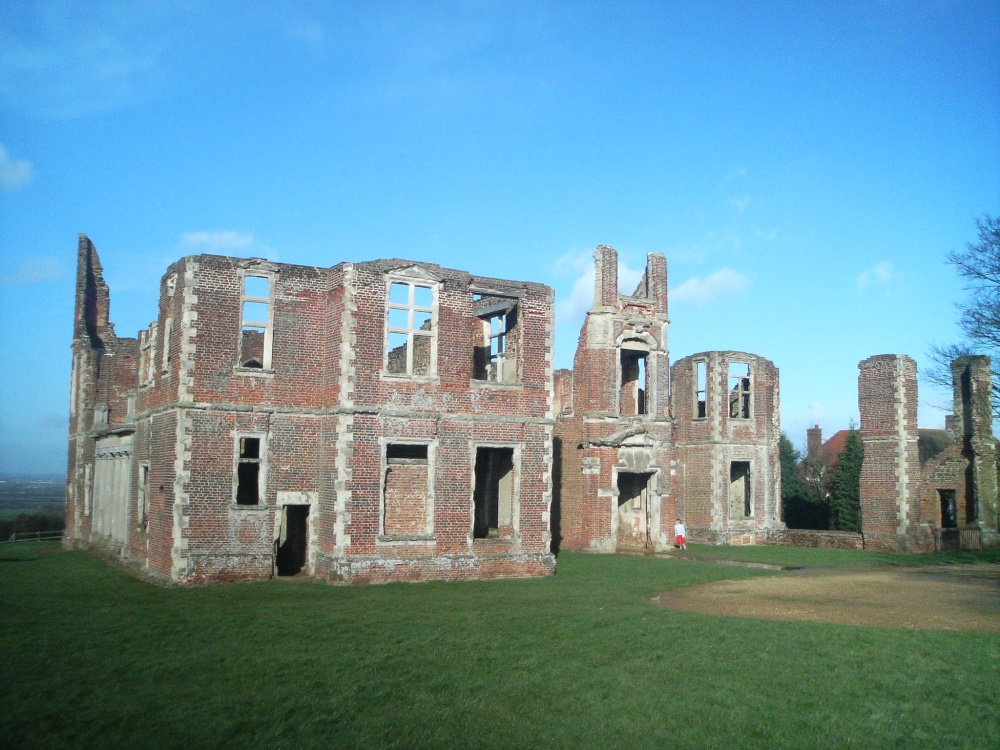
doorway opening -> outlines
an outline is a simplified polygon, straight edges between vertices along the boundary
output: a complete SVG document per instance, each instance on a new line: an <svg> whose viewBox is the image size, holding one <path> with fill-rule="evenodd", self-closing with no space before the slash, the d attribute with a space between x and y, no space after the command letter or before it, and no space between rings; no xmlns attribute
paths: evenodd
<svg viewBox="0 0 1000 750"><path fill-rule="evenodd" d="M731 518L749 518L753 516L753 503L751 481L751 467L749 461L732 461L730 465L730 483L729 494Z"/></svg>
<svg viewBox="0 0 1000 750"><path fill-rule="evenodd" d="M957 528L958 524L958 516L956 498L956 493L954 489L942 489L938 491L940 500L941 514L941 528Z"/></svg>
<svg viewBox="0 0 1000 750"><path fill-rule="evenodd" d="M617 472L618 497L617 502L617 547L621 550L645 550L649 543L649 485L652 473Z"/></svg>
<svg viewBox="0 0 1000 750"><path fill-rule="evenodd" d="M305 564L307 556L308 526L309 505L284 505L281 510L282 514L280 534L275 543L276 549L276 564L278 576L294 576L301 572Z"/></svg>
<svg viewBox="0 0 1000 750"><path fill-rule="evenodd" d="M513 448L489 448L479 447L476 452L474 502L474 519L473 538L480 538L510 536L513 532L513 513L514 471Z"/></svg>

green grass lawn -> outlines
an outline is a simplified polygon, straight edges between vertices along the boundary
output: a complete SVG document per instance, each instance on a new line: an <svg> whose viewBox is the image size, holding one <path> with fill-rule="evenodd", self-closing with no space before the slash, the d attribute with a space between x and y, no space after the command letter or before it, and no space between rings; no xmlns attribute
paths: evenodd
<svg viewBox="0 0 1000 750"><path fill-rule="evenodd" d="M268 582L167 590L130 577L85 553L60 551L54 544L0 546L0 739L8 747L193 748L333 747L686 748L1000 747L1000 636L737 619L663 610L649 601L659 591L716 580L782 573L645 557L559 555L558 576L543 580L338 587L311 582ZM765 561L812 566L830 558L825 550L761 550ZM843 560L880 562L864 553L847 553Z"/></svg>

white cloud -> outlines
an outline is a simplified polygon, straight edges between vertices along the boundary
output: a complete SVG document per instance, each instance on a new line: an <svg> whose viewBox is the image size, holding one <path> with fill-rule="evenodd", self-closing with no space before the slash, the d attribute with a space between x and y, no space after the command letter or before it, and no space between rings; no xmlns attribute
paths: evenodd
<svg viewBox="0 0 1000 750"><path fill-rule="evenodd" d="M285 28L285 33L286 37L295 42L301 43L315 53L327 46L328 40L326 32L324 28L321 24L312 21L292 24Z"/></svg>
<svg viewBox="0 0 1000 750"><path fill-rule="evenodd" d="M254 245L254 237L252 233L242 233L230 230L217 230L213 231L184 232L178 245L181 249L198 248L213 252L239 250L244 250Z"/></svg>
<svg viewBox="0 0 1000 750"><path fill-rule="evenodd" d="M21 13L8 15L0 29L0 91L7 101L36 114L64 117L88 115L148 99L161 81L159 72L165 53L177 35L176 24L190 14L190 8L179 4L96 0L87 3L41 2L21 5Z"/></svg>
<svg viewBox="0 0 1000 750"><path fill-rule="evenodd" d="M689 245L670 249L669 257L675 261L680 260L690 262L705 262L708 258L725 253L739 253L743 245L743 238L740 233L730 230L719 232L710 229L702 235L701 239Z"/></svg>
<svg viewBox="0 0 1000 750"><path fill-rule="evenodd" d="M29 285L45 283L57 280L62 277L62 269L57 259L47 258L31 257L22 261L16 273L3 275L2 279L4 284L13 285Z"/></svg>
<svg viewBox="0 0 1000 750"><path fill-rule="evenodd" d="M595 267L592 251L574 251L561 256L556 263L556 273L563 276L574 275L575 277L569 296L558 300L555 308L557 325L578 328L585 314L591 307L594 301L595 289ZM630 267L619 258L619 267L618 271L619 289L623 294L630 295L634 292L642 277L644 269L637 270Z"/></svg>
<svg viewBox="0 0 1000 750"><path fill-rule="evenodd" d="M750 198L747 196L735 196L729 200L730 206L738 213L744 213L749 206L751 202Z"/></svg>
<svg viewBox="0 0 1000 750"><path fill-rule="evenodd" d="M861 295L879 287L885 296L894 296L897 292L903 274L896 270L890 261L882 261L861 273L857 280L857 293Z"/></svg>
<svg viewBox="0 0 1000 750"><path fill-rule="evenodd" d="M676 302L694 302L702 304L720 297L743 295L749 286L749 276L728 267L724 267L704 278L692 277L681 284L670 292L670 300Z"/></svg>
<svg viewBox="0 0 1000 750"><path fill-rule="evenodd" d="M11 158L2 143L0 143L0 189L11 190L28 185L33 180L33 171L32 164L28 161Z"/></svg>

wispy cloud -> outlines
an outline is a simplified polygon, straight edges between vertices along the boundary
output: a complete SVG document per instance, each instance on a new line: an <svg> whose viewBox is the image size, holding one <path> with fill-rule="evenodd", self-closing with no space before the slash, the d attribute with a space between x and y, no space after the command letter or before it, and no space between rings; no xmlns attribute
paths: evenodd
<svg viewBox="0 0 1000 750"><path fill-rule="evenodd" d="M21 286L46 283L58 280L62 277L62 268L58 260L52 258L36 257L29 257L22 261L17 271L13 274L5 274L1 277L4 284Z"/></svg>
<svg viewBox="0 0 1000 750"><path fill-rule="evenodd" d="M18 14L9 13L0 26L0 95L8 102L34 113L46 116L69 117L93 114L148 99L157 87L157 72L166 51L177 36L177 21L190 10L190 6L153 2L119 2L100 0L79 4L44 0L36 3L21 4Z"/></svg>
<svg viewBox="0 0 1000 750"><path fill-rule="evenodd" d="M705 262L708 258L722 254L739 252L743 246L743 237L738 231L728 230L720 232L711 230L704 233L701 239L686 246L671 248L668 256L675 261L679 260L689 262Z"/></svg>
<svg viewBox="0 0 1000 750"><path fill-rule="evenodd" d="M254 233L245 233L229 230L216 230L214 231L207 231L187 232L183 233L177 247L181 249L199 248L213 252L223 251L246 250L254 245Z"/></svg>
<svg viewBox="0 0 1000 750"><path fill-rule="evenodd" d="M33 170L32 165L29 161L11 158L5 147L0 142L0 189L7 190L12 190L28 185L33 179Z"/></svg>
<svg viewBox="0 0 1000 750"><path fill-rule="evenodd" d="M557 324L561 326L578 327L585 314L591 307L594 301L595 289L595 267L592 251L570 251L557 260L555 271L562 276L573 276L574 280L569 295L557 300L555 309ZM619 259L618 279L620 291L625 294L632 294L642 277L643 269L633 269Z"/></svg>
<svg viewBox="0 0 1000 750"><path fill-rule="evenodd" d="M863 295L871 291L880 290L886 296L894 296L898 292L902 277L902 273L896 270L892 263L888 261L882 261L865 270L857 278L857 294Z"/></svg>
<svg viewBox="0 0 1000 750"><path fill-rule="evenodd" d="M738 213L744 213L749 206L751 202L750 198L747 196L733 196L729 202L730 206Z"/></svg>
<svg viewBox="0 0 1000 750"><path fill-rule="evenodd" d="M318 53L328 45L328 37L324 26L316 22L310 21L306 21L291 24L285 28L285 36L292 41L301 44L314 53Z"/></svg>
<svg viewBox="0 0 1000 750"><path fill-rule="evenodd" d="M694 302L702 304L721 297L736 296L742 295L748 289L750 281L747 275L728 267L724 267L704 278L694 277L685 281L670 292L670 300L676 302Z"/></svg>
<svg viewBox="0 0 1000 750"><path fill-rule="evenodd" d="M749 170L745 167L736 167L722 179L727 182L743 179L749 175Z"/></svg>

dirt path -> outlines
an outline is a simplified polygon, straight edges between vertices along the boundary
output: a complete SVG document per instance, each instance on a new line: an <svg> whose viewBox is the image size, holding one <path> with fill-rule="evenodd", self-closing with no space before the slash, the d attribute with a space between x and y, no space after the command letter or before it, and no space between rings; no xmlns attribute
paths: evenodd
<svg viewBox="0 0 1000 750"><path fill-rule="evenodd" d="M790 571L779 575L735 581L725 581L666 592L656 598L657 603L671 609L743 617L784 620L804 620L919 629L975 630L1000 633L1000 564L978 564L889 569L810 570Z"/></svg>

